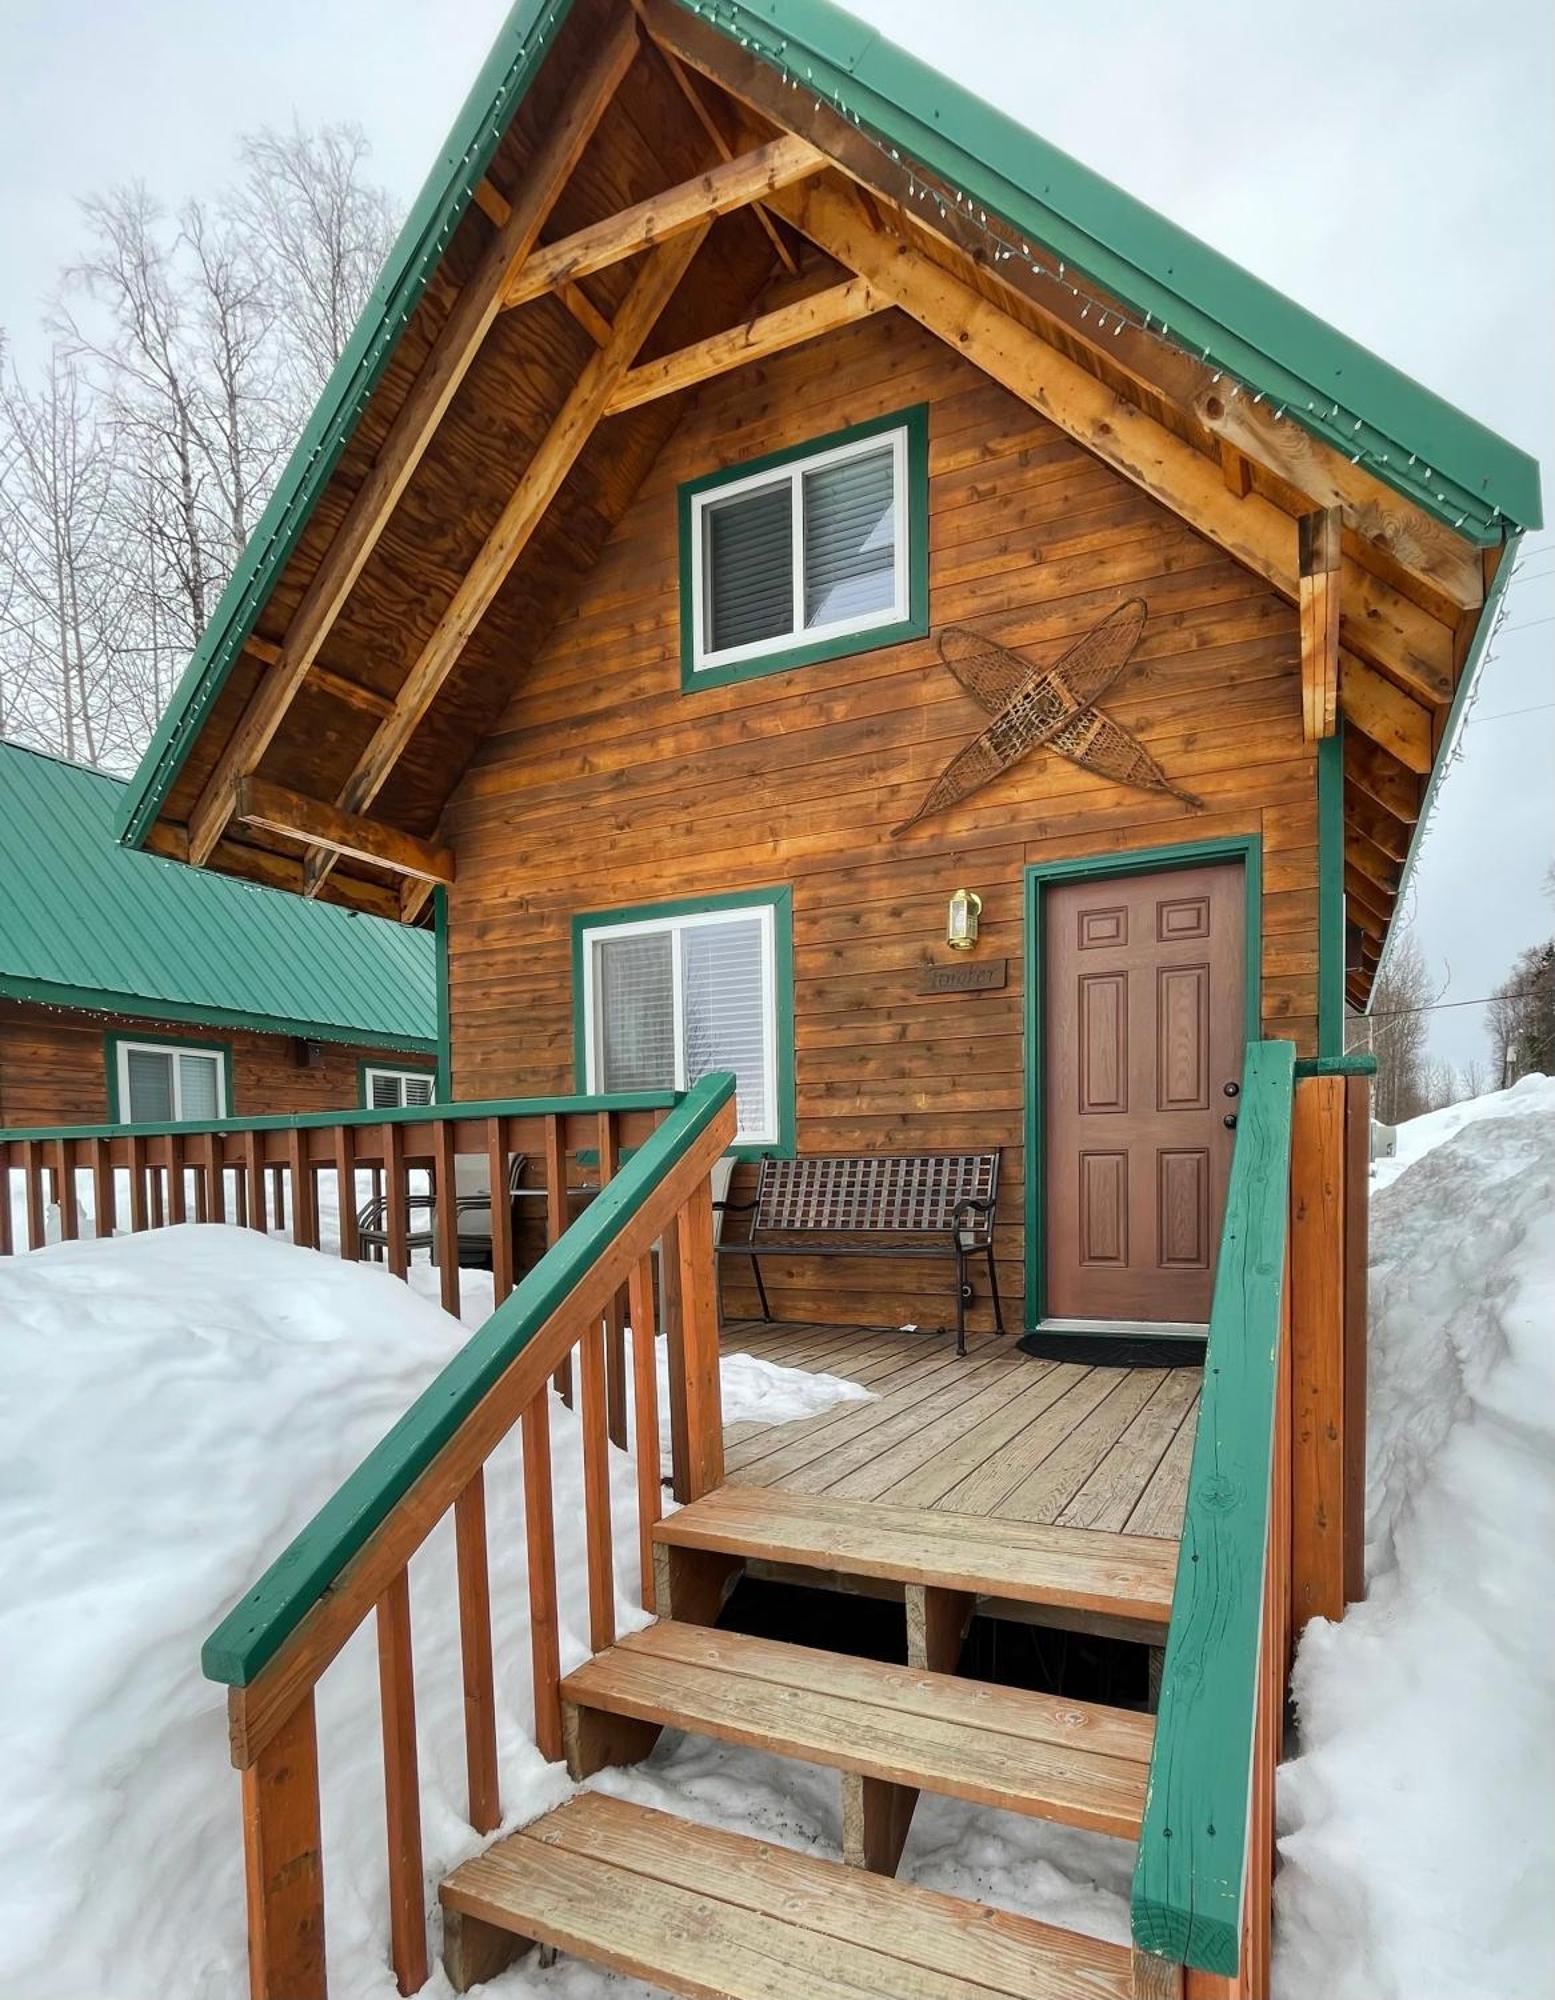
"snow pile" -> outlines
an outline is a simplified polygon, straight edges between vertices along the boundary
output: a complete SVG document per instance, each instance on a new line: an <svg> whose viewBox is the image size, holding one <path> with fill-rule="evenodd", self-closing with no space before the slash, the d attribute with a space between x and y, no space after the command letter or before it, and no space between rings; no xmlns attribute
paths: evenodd
<svg viewBox="0 0 1555 2000"><path fill-rule="evenodd" d="M1294 1678L1303 1752L1281 1772L1282 1867L1276 1894L1276 1994L1291 2000L1528 2000L1547 1993L1555 1954L1555 1672L1555 1081L1529 1077L1512 1091L1433 1114L1400 1129L1401 1162L1373 1202L1367 1542L1369 1597L1337 1626L1318 1620L1304 1634Z"/></svg>
<svg viewBox="0 0 1555 2000"><path fill-rule="evenodd" d="M0 1409L0 1714L0 1992L101 2000L219 2000L246 1989L238 1788L226 1758L224 1692L199 1677L202 1637L459 1346L462 1328L380 1267L343 1264L230 1226L188 1226L0 1260L0 1308L7 1392ZM370 1620L319 1685L331 1990L338 2000L388 2000L385 1869L375 1641ZM462 1711L451 1527L443 1525L411 1567L427 1880L481 1844L465 1823ZM516 1439L496 1453L487 1474L504 1805L511 1825L550 1807L570 1788L532 1745L519 1451ZM570 1668L587 1654L579 1431L572 1414L552 1398L562 1662ZM823 1385L765 1364L734 1370L730 1412L772 1420L835 1399ZM620 1627L638 1625L635 1495L631 1457L610 1453Z"/></svg>

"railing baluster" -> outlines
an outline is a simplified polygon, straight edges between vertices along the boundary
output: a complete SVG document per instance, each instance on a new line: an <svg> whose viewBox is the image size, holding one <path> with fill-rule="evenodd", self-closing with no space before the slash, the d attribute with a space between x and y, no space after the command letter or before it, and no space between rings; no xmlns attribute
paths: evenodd
<svg viewBox="0 0 1555 2000"><path fill-rule="evenodd" d="M434 1165L433 1194L436 1246L439 1268L440 1297L444 1310L457 1318L461 1311L458 1239L457 1175L453 1124L442 1118L433 1125ZM492 1182L491 1223L494 1241L505 1183Z"/></svg>
<svg viewBox="0 0 1555 2000"><path fill-rule="evenodd" d="M95 1234L100 1239L109 1238L114 1234L116 1217L116 1189L111 1142L103 1137L91 1141L91 1168Z"/></svg>
<svg viewBox="0 0 1555 2000"><path fill-rule="evenodd" d="M396 1277L406 1279L409 1264L407 1207L408 1179L405 1158L404 1128L396 1122L386 1122L383 1128L384 1168L385 1173L387 1258L389 1268Z"/></svg>
<svg viewBox="0 0 1555 2000"><path fill-rule="evenodd" d="M524 1408L521 1422L535 1739L543 1756L555 1763L564 1755L560 1693L560 1660L548 1391L543 1385Z"/></svg>
<svg viewBox="0 0 1555 2000"><path fill-rule="evenodd" d="M249 1130L243 1136L244 1166L244 1180L246 1204L245 1220L248 1226L261 1233L268 1233L267 1212L261 1135L257 1131Z"/></svg>
<svg viewBox="0 0 1555 2000"><path fill-rule="evenodd" d="M500 1305L512 1292L514 1281L514 1248L512 1228L512 1205L507 1195L509 1164L505 1119L494 1117L487 1121L488 1176L492 1194L492 1266L495 1304Z"/></svg>
<svg viewBox="0 0 1555 2000"><path fill-rule="evenodd" d="M146 1140L141 1134L131 1134L128 1145L129 1158L128 1163L130 1226L132 1233L143 1233L148 1226L146 1175Z"/></svg>
<svg viewBox="0 0 1555 2000"><path fill-rule="evenodd" d="M173 1134L167 1137L168 1212L170 1222L175 1226L187 1221L187 1201L185 1145L182 1135Z"/></svg>
<svg viewBox="0 0 1555 2000"><path fill-rule="evenodd" d="M339 1254L343 1261L355 1262L359 1255L356 1195L355 1132L352 1126L341 1124L334 1129L334 1168L336 1176L339 1244Z"/></svg>
<svg viewBox="0 0 1555 2000"><path fill-rule="evenodd" d="M62 1241L76 1240L79 1235L79 1210L73 1158L69 1142L62 1139L56 1142L56 1160L55 1173L56 1197L60 1212Z"/></svg>
<svg viewBox="0 0 1555 2000"><path fill-rule="evenodd" d="M455 1501L456 1552L466 1739L469 1822L478 1833L492 1830L500 1820L487 1529L484 1474L478 1470Z"/></svg>
<svg viewBox="0 0 1555 2000"><path fill-rule="evenodd" d="M163 1190L161 1170L151 1155L151 1148L148 1144L146 1174L151 1227L159 1229L164 1226L164 1213Z"/></svg>
<svg viewBox="0 0 1555 2000"><path fill-rule="evenodd" d="M653 1553L653 1529L662 1513L652 1253L635 1263L629 1281L629 1306L632 1346L637 1495L642 1602L648 1611L656 1610Z"/></svg>
<svg viewBox="0 0 1555 2000"><path fill-rule="evenodd" d="M8 1147L0 1142L0 1256L8 1256L14 1253L12 1209L13 1192L12 1169Z"/></svg>
<svg viewBox="0 0 1555 2000"><path fill-rule="evenodd" d="M224 1157L221 1136L212 1131L204 1136L207 1217L211 1223L223 1223L226 1218L226 1209L223 1162Z"/></svg>
<svg viewBox="0 0 1555 2000"><path fill-rule="evenodd" d="M666 1344L669 1378L668 1413L671 1433L672 1489L678 1499L689 1489L690 1475L685 1402L677 1387L684 1374L683 1318L681 1301L680 1218L677 1213L665 1226L661 1242L660 1267L662 1335Z"/></svg>
<svg viewBox="0 0 1555 2000"><path fill-rule="evenodd" d="M416 1728L412 1638L408 1570L402 1570L377 1604L377 1631L387 1830L391 1957L400 1994L412 1994L425 1983L429 1973Z"/></svg>
<svg viewBox="0 0 1555 2000"><path fill-rule="evenodd" d="M620 1448L626 1448L628 1429L624 1328L625 1318L625 1287L612 1297L606 1310L605 1323L606 1402L609 1438ZM619 1166L619 1143L616 1115L609 1111L597 1114L600 1189L613 1177Z"/></svg>
<svg viewBox="0 0 1555 2000"><path fill-rule="evenodd" d="M568 1222L565 1155L562 1142L562 1128L560 1118L549 1114L545 1121L545 1162L548 1247L558 1242L566 1230ZM573 1402L572 1364L570 1351L559 1364L553 1377L553 1385L569 1408Z"/></svg>
<svg viewBox="0 0 1555 2000"><path fill-rule="evenodd" d="M242 1790L248 1911L251 2000L326 2000L324 1917L317 1738L314 1697L311 1687L253 1764L242 1771Z"/></svg>
<svg viewBox="0 0 1555 2000"><path fill-rule="evenodd" d="M681 1285L681 1337L683 1368L680 1391L684 1398L687 1447L686 1490L675 1495L684 1502L701 1497L722 1483L724 1467L720 1399L718 1296L713 1247L710 1183L704 1178L693 1189L679 1217L678 1245Z"/></svg>
<svg viewBox="0 0 1555 2000"><path fill-rule="evenodd" d="M26 1141L24 1147L24 1177L29 1248L37 1249L46 1243L46 1205L43 1180L42 1147L38 1141Z"/></svg>
<svg viewBox="0 0 1555 2000"><path fill-rule="evenodd" d="M293 1128L288 1135L288 1172L290 1183L292 1239L299 1246L317 1248L318 1236L310 1167L306 1155L306 1134L299 1128Z"/></svg>
<svg viewBox="0 0 1555 2000"><path fill-rule="evenodd" d="M269 1210L277 1230L285 1230L287 1221L285 1172L280 1164L271 1164L268 1169L270 1185L270 1201Z"/></svg>
<svg viewBox="0 0 1555 2000"><path fill-rule="evenodd" d="M609 1481L604 1332L603 1322L594 1321L584 1327L578 1346L580 1381L584 1507L591 1648L597 1653L615 1643L613 1547Z"/></svg>

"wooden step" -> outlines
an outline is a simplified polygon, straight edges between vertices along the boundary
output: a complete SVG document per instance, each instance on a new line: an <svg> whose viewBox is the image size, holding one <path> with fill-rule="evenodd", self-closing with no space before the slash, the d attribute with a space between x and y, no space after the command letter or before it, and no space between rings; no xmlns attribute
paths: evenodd
<svg viewBox="0 0 1555 2000"><path fill-rule="evenodd" d="M660 1726L671 1726L819 1764L903 1793L920 1789L1127 1838L1138 1836L1155 1725L1148 1715L661 1619L598 1655L564 1680L569 1762L577 1779L609 1762L634 1761L648 1752ZM867 1836L877 1858L861 1854L864 1865L893 1867L907 1828L904 1817L894 1842L878 1831Z"/></svg>
<svg viewBox="0 0 1555 2000"><path fill-rule="evenodd" d="M496 1973L531 1942L549 1945L678 1995L733 2000L1030 2000L1128 2000L1130 1975L1128 1950L917 1886L847 1870L834 1863L587 1792L460 1866L440 1886L445 1922L445 1965L456 1992Z"/></svg>
<svg viewBox="0 0 1555 2000"><path fill-rule="evenodd" d="M1163 1644L1179 1555L1176 1541L803 1494L777 1488L728 1484L659 1521L653 1533L661 1548L721 1556L729 1568L757 1560L1049 1608ZM660 1563L661 1608L700 1622L717 1613L694 1568L669 1558ZM677 1579L687 1604L676 1602Z"/></svg>

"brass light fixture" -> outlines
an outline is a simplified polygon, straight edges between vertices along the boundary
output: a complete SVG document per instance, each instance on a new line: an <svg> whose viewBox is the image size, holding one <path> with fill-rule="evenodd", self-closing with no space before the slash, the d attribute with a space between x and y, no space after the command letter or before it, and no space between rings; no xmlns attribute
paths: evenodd
<svg viewBox="0 0 1555 2000"><path fill-rule="evenodd" d="M980 915L983 905L979 895L964 888L957 888L949 899L945 942L950 949L963 952L972 950L977 942Z"/></svg>

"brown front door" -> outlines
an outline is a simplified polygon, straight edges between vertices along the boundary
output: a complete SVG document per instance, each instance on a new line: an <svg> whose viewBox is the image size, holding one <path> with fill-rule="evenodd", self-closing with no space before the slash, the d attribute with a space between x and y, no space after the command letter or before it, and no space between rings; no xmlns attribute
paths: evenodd
<svg viewBox="0 0 1555 2000"><path fill-rule="evenodd" d="M1223 1121L1238 1105L1224 1085L1240 1081L1245 1027L1243 869L1234 863L1053 884L1044 891L1045 1311L1047 1318L1206 1322L1234 1134Z"/></svg>

